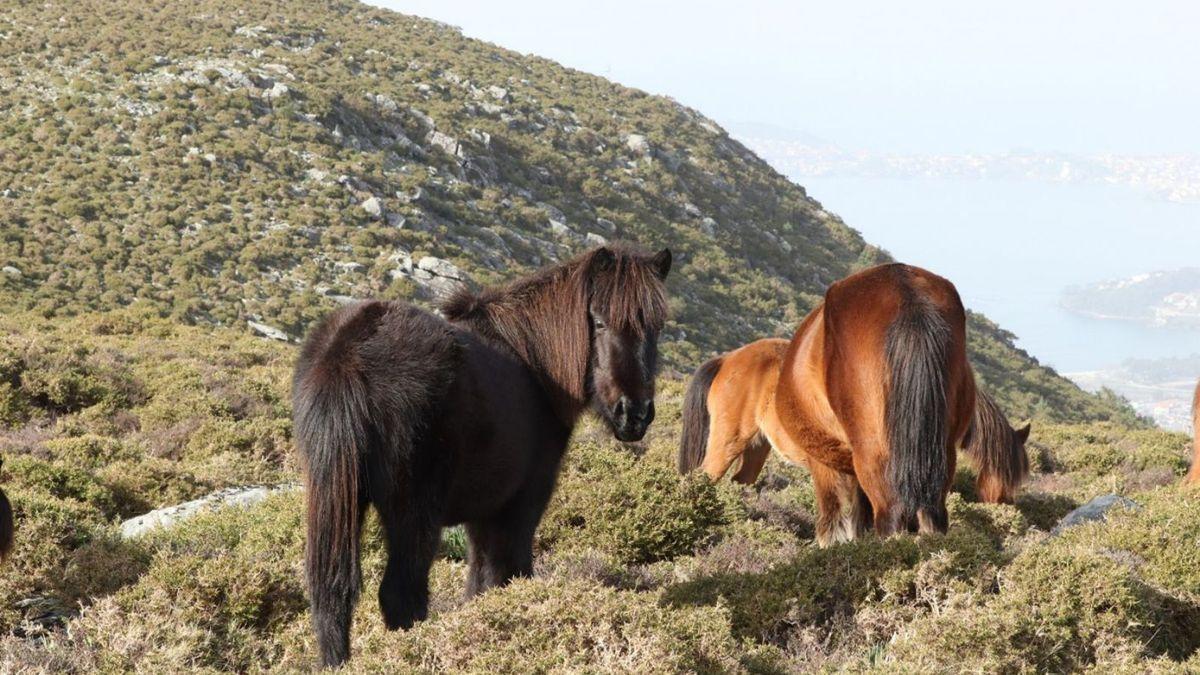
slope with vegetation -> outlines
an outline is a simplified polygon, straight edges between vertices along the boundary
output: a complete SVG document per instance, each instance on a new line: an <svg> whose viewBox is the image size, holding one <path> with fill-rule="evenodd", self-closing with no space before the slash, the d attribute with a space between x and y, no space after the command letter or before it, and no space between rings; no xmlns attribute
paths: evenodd
<svg viewBox="0 0 1200 675"><path fill-rule="evenodd" d="M672 248L680 261L672 281L674 319L663 337L667 363L686 371L706 355L762 336L788 333L832 281L888 257L699 113L674 102L465 37L451 27L350 2L195 2L86 0L73 3L13 3L0 12L0 307L57 316L140 303L188 324L254 325L262 332L297 339L316 317L352 297L432 299L461 284L483 284L514 276L605 239L622 238ZM1088 395L1013 346L1010 334L974 316L972 350L981 376L1015 415L1081 420L1129 417L1128 407Z"/></svg>
<svg viewBox="0 0 1200 675"><path fill-rule="evenodd" d="M302 582L302 496L286 489L251 507L224 509L131 540L117 526L126 518L232 486L297 482L287 385L296 348L251 333L297 338L316 317L353 297L409 298L427 304L453 288L509 278L605 239L624 238L676 250L672 321L662 339L669 365L685 371L709 353L762 335L787 333L833 279L889 258L693 110L546 61L464 38L453 28L348 2L10 2L0 9L0 450L19 528L16 552L0 571L0 672L303 670L316 662ZM1013 346L1013 337L978 314L971 316L971 353L978 374L1013 416L1034 416L1034 476L1015 507L976 504L969 467L959 470L947 536L862 541L821 551L813 545L813 490L804 469L772 463L753 489L677 476L672 465L683 382L666 376L651 437L635 448L615 444L597 424L578 432L537 540L537 576L464 603L461 540L451 537L434 569L432 617L408 633L385 632L368 591L359 606L351 670L786 672L815 670L1198 670L1200 492L1174 487L1187 465L1187 438L1144 427L1118 399L1087 395ZM1140 507L1052 538L1047 532L1067 512L1101 491L1129 495ZM372 524L363 550L368 589L381 577L382 541Z"/></svg>
<svg viewBox="0 0 1200 675"><path fill-rule="evenodd" d="M813 542L814 494L805 470L772 462L752 489L676 475L673 463L683 389L680 382L667 380L659 396L659 419L638 449L616 444L598 424L584 426L568 452L560 484L537 538L537 576L465 603L461 543L452 539L434 568L432 617L409 632L385 632L371 592L382 574L383 543L372 517L364 546L366 590L357 615L351 671L444 671L807 672L815 669L1002 672L1043 671L1191 672L1200 666L1200 490L1176 487L1187 466L1187 436L1104 423L1034 425L1031 484L1014 507L975 504L971 469L961 468L950 499L951 527L948 535L873 539L819 550ZM299 474L291 447L287 393L293 347L224 329L185 326L147 311L126 311L53 320L27 314L0 319L0 447L7 459L1 478L17 509L19 545L0 573L0 672L179 672L184 670L303 671L316 662L303 586L303 499L299 491L281 492L252 507L231 507L132 539L122 538L117 525L122 518L233 485L293 483ZM1129 495L1139 507L1053 537L1047 532L1070 510L1101 491Z"/></svg>

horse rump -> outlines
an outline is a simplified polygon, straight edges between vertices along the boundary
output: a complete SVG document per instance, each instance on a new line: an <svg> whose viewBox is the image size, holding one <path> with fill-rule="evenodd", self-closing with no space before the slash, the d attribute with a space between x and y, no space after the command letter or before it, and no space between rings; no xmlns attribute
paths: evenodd
<svg viewBox="0 0 1200 675"><path fill-rule="evenodd" d="M678 457L678 469L681 474L686 474L697 468L703 462L708 441L710 421L710 414L707 404L708 393L716 376L720 371L724 357L718 356L702 364L695 372L686 392L682 415L682 428L681 441Z"/></svg>
<svg viewBox="0 0 1200 675"><path fill-rule="evenodd" d="M407 304L370 301L340 309L323 321L308 338L298 361L293 382L294 430L306 471L307 507L306 571L314 624L323 664L336 666L348 659L351 616L360 588L359 538L363 513L368 502L379 499L375 485L399 483L410 461L416 435L427 422L428 410L453 378L455 341L446 322ZM365 475L369 469L390 474L386 476Z"/></svg>

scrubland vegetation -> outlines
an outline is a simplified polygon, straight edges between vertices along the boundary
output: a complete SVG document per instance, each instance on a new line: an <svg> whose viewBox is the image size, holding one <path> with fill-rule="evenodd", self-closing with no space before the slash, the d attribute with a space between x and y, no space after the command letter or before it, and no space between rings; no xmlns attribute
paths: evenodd
<svg viewBox="0 0 1200 675"><path fill-rule="evenodd" d="M795 672L815 669L1004 672L1085 670L1187 672L1200 667L1200 491L1176 487L1188 464L1186 436L1107 423L1036 423L1031 447L1034 475L1015 507L974 503L971 469L963 463L951 499L952 528L945 536L874 538L821 550L813 544L813 493L805 469L772 461L756 487L744 488L676 475L673 464L683 381L667 378L661 386L659 418L644 444L622 446L590 422L578 433L537 540L537 575L465 603L461 540L449 535L433 574L432 617L407 633L384 631L372 594L383 568L382 542L373 522L365 537L365 595L359 606L350 669L372 672L401 670L703 672ZM233 485L288 484L299 476L290 444L287 391L293 347L227 330L191 327L143 313L129 311L50 320L26 314L0 320L0 447L7 459L2 480L18 511L17 553L0 572L0 671L297 670L316 663L302 578L303 502L300 491L283 491L254 506L225 508L134 539L122 539L115 524L127 517ZM1129 495L1140 508L1114 511L1108 521L1047 534L1062 516L1097 493Z"/></svg>
<svg viewBox="0 0 1200 675"><path fill-rule="evenodd" d="M805 470L773 462L753 489L677 476L672 466L685 373L710 354L762 336L788 333L834 279L890 258L694 110L556 64L465 38L450 27L349 2L87 1L72 3L10 3L0 8L0 446L5 462L0 478L17 511L18 546L0 572L0 672L296 671L315 663L302 580L302 494L287 489L252 507L223 509L131 540L120 536L121 520L235 485L293 485L301 476L291 437L288 389L295 347L251 335L249 327L293 341L337 303L372 295L429 304L448 289L502 281L607 239L628 238L676 252L657 420L646 443L623 447L593 424L579 430L537 539L537 575L465 603L462 532L449 531L434 571L432 617L407 633L385 632L371 596L382 570L382 543L373 523L365 536L366 593L359 607L350 669L370 672L423 671L785 672L814 670L1193 671L1200 669L1200 492L1174 487L1188 462L1185 437L1151 429L1116 397L1088 395L1014 346L1014 337L978 314L970 316L971 360L981 381L1013 417L1034 417L1034 476L1015 507L975 504L969 467L960 469L948 535L862 541L821 551L813 545L813 493ZM1060 517L1097 493L1127 494L1140 508L1050 537Z"/></svg>

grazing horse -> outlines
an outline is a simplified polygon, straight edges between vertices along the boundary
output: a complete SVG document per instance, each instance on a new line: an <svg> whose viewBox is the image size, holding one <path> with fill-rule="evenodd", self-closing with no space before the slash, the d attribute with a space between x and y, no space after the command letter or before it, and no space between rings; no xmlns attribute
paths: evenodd
<svg viewBox="0 0 1200 675"><path fill-rule="evenodd" d="M0 489L0 561L3 561L11 552L14 541L14 521L12 507L3 489ZM2 468L4 459L0 458L0 468Z"/></svg>
<svg viewBox="0 0 1200 675"><path fill-rule="evenodd" d="M427 616L429 572L443 526L465 523L469 541L468 596L532 573L533 535L553 491L562 456L578 419L590 405L621 441L641 440L653 418L658 335L668 310L664 282L672 260L667 249L653 256L611 244L498 288L457 294L442 307L444 319L405 303L369 301L338 310L316 327L303 347L292 382L296 439L305 462L308 509L306 569L315 630L323 664L336 665L348 659L351 614L360 587L359 536L365 509L372 504L380 517L389 556L378 594L387 628L407 628Z"/></svg>
<svg viewBox="0 0 1200 675"><path fill-rule="evenodd" d="M696 468L704 458L711 438L713 446L741 459L732 481L750 485L756 481L772 448L765 429L774 411L771 405L789 340L768 337L709 360L696 370L687 391L683 411L683 432L678 461L681 474ZM977 389L976 408L963 448L977 468L976 490L982 502L1013 503L1017 489L1027 476L1029 464L1025 444L1030 432L1030 424L1014 430L995 402L981 389ZM712 416L720 416L716 438L710 432Z"/></svg>
<svg viewBox="0 0 1200 675"><path fill-rule="evenodd" d="M965 312L953 284L929 272L902 264L888 264L862 271L830 286L823 303L806 317L791 340L763 340L702 365L685 396L683 440L679 460L681 472L700 466L715 481L741 456L743 462L736 477L749 483L758 473L772 446L792 462L807 464L813 477L818 509L817 540L822 546L856 537L872 525L881 536L898 531L944 531L948 524L945 502L956 460L956 450L971 426L976 394L972 372L966 358Z"/></svg>
<svg viewBox="0 0 1200 675"><path fill-rule="evenodd" d="M1185 484L1200 485L1200 383L1198 383L1194 396L1192 409L1194 438L1193 443L1193 460L1188 474L1185 480Z"/></svg>
<svg viewBox="0 0 1200 675"><path fill-rule="evenodd" d="M1027 478L1029 467L1028 455L1025 447L1031 428L1029 423L1014 430L996 403L981 389L977 389L975 411L964 449L977 468L976 490L982 502L1013 504L1018 487Z"/></svg>

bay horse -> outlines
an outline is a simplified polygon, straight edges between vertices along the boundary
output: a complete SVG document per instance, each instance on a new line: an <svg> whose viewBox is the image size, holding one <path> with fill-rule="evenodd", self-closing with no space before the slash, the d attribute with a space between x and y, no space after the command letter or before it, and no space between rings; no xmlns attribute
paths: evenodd
<svg viewBox="0 0 1200 675"><path fill-rule="evenodd" d="M700 465L713 481L722 477L739 457L743 461L734 479L749 483L756 477L772 447L791 462L806 464L812 474L818 507L817 542L822 546L855 538L871 527L884 536L900 531L945 531L949 522L944 503L955 467L956 449L966 438L976 410L976 387L966 355L965 310L952 283L925 270L901 264L887 264L861 271L830 286L822 303L805 318L791 340L761 340L700 366L686 394L679 468L684 473Z"/></svg>
<svg viewBox="0 0 1200 675"><path fill-rule="evenodd" d="M1193 442L1193 457L1191 466L1189 472L1186 477L1184 483L1194 485L1200 485L1200 382L1198 382L1194 395L1192 408L1194 437Z"/></svg>
<svg viewBox="0 0 1200 675"><path fill-rule="evenodd" d="M386 539L387 563L379 590L379 605L388 629L408 628L428 614L428 576L443 526L465 523L469 541L468 596L532 573L533 535L554 489L560 462L578 418L591 406L620 441L640 441L653 419L658 336L668 311L664 281L672 263L669 249L652 256L623 245L607 245L498 288L456 294L441 307L444 318L402 302L367 301L337 310L314 329L302 349L293 378L294 429L306 470L307 506L306 572L315 631L323 665L334 666L348 659L352 610L360 587L359 538L366 507L375 507Z"/></svg>
<svg viewBox="0 0 1200 675"><path fill-rule="evenodd" d="M709 444L735 454L740 463L731 480L744 484L753 484L757 479L772 448L764 427L773 411L771 405L789 340L768 337L710 359L696 370L686 393L682 424L683 432L678 461L680 472L686 473L696 468L706 455ZM996 403L984 390L977 388L976 409L962 448L977 467L976 490L980 500L989 503L1013 503L1017 489L1027 476L1029 465L1025 444L1031 429L1028 423L1014 430ZM710 434L712 415L721 415L725 418L717 433L731 434L722 438Z"/></svg>

